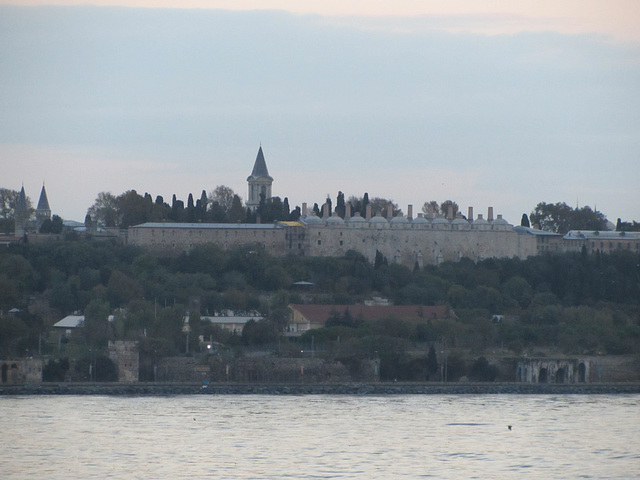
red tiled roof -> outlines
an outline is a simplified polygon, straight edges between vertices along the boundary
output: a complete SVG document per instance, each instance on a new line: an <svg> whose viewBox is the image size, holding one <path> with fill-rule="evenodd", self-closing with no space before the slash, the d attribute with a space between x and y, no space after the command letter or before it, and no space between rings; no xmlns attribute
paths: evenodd
<svg viewBox="0 0 640 480"><path fill-rule="evenodd" d="M392 318L414 321L424 321L430 319L442 319L451 318L455 316L452 310L443 305L435 306L422 306L418 305L400 306L367 306L362 304L352 305L320 305L290 304L290 308L297 311L309 321L316 324L324 324L331 315L333 313L343 314L348 309L351 317L355 319L360 318L371 321Z"/></svg>

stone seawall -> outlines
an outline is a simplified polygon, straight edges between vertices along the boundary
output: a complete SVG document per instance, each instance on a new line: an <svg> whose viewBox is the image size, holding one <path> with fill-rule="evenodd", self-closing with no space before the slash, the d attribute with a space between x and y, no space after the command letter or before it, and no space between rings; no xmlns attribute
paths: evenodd
<svg viewBox="0 0 640 480"><path fill-rule="evenodd" d="M556 395L573 394L640 394L640 383L590 384L536 384L514 383L468 383L438 384L416 383L378 383L308 384L212 384L205 387L201 384L159 384L155 383L115 384L104 384L44 383L36 385L12 385L0 387L0 396L17 395L89 395L156 396L205 394L222 395L241 395L248 394L271 395L394 395L417 394L446 394L450 395L467 394L552 394Z"/></svg>

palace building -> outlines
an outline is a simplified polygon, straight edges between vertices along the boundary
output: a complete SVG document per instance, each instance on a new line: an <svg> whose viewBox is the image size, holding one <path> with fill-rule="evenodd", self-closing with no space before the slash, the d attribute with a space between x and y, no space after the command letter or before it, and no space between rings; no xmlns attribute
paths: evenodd
<svg viewBox="0 0 640 480"><path fill-rule="evenodd" d="M489 207L486 214L474 214L473 207L469 207L466 219L460 212L454 216L452 211L445 217L436 215L433 211L413 217L413 207L409 204L406 215L393 216L392 206L387 207L386 217L368 207L365 216L351 212L351 206L347 203L344 218L329 210L329 204L324 204L321 217L309 210L303 202L300 220L265 224L146 223L128 228L128 242L162 254L179 254L201 244L214 243L226 250L242 245L253 245L275 256L298 255L321 257L341 256L351 250L361 253L372 263L379 253L389 261L410 267L439 264L445 261L457 261L465 257L475 261L491 258L525 258L546 252L580 251L583 246L590 252L610 252L617 249L624 249L640 252L640 232L570 232L565 236L530 228L512 225ZM273 178L269 174L261 145L251 175L247 178L249 195L248 208L256 209L262 199L271 198Z"/></svg>

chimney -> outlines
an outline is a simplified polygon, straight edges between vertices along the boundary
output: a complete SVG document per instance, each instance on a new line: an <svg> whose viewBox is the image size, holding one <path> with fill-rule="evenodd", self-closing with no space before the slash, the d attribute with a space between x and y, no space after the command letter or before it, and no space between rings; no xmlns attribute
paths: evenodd
<svg viewBox="0 0 640 480"><path fill-rule="evenodd" d="M432 204L430 203L427 208L428 212L428 217L429 219L433 219L434 217L434 209Z"/></svg>
<svg viewBox="0 0 640 480"><path fill-rule="evenodd" d="M345 205L345 220L349 220L351 217L351 205L348 201Z"/></svg>
<svg viewBox="0 0 640 480"><path fill-rule="evenodd" d="M453 219L453 205L449 204L451 205L448 205L447 218L448 219L450 220Z"/></svg>
<svg viewBox="0 0 640 480"><path fill-rule="evenodd" d="M329 218L329 204L325 202L323 205L322 215L325 220Z"/></svg>
<svg viewBox="0 0 640 480"><path fill-rule="evenodd" d="M474 207L470 206L468 208L468 214L467 219L468 221L472 221L474 220L473 213L473 208Z"/></svg>
<svg viewBox="0 0 640 480"><path fill-rule="evenodd" d="M487 220L489 221L493 221L493 207L488 207L488 216Z"/></svg>
<svg viewBox="0 0 640 480"><path fill-rule="evenodd" d="M393 206L390 202L387 207L387 220L391 220L393 216Z"/></svg>
<svg viewBox="0 0 640 480"><path fill-rule="evenodd" d="M372 211L371 204L367 204L366 207L366 220L370 220L372 217Z"/></svg>
<svg viewBox="0 0 640 480"><path fill-rule="evenodd" d="M304 202L302 204L302 210L301 215L303 216L307 216L307 204L308 203Z"/></svg>
<svg viewBox="0 0 640 480"><path fill-rule="evenodd" d="M410 204L409 203L407 210L407 218L412 219L413 217L413 206Z"/></svg>

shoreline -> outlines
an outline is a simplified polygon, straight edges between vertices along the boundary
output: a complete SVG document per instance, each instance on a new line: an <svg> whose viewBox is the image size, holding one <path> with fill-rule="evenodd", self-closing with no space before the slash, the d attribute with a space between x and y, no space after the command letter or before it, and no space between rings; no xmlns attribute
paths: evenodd
<svg viewBox="0 0 640 480"><path fill-rule="evenodd" d="M232 383L204 385L200 383L132 383L128 384L116 383L48 383L24 385L0 385L0 396L71 395L124 396L165 396L202 394L213 395L425 395L433 394L444 395L511 394L535 395L540 394L566 395L571 394L640 394L640 383L555 384L499 383L450 383L446 384L422 383L396 383L304 384L264 384L248 383L236 384Z"/></svg>

